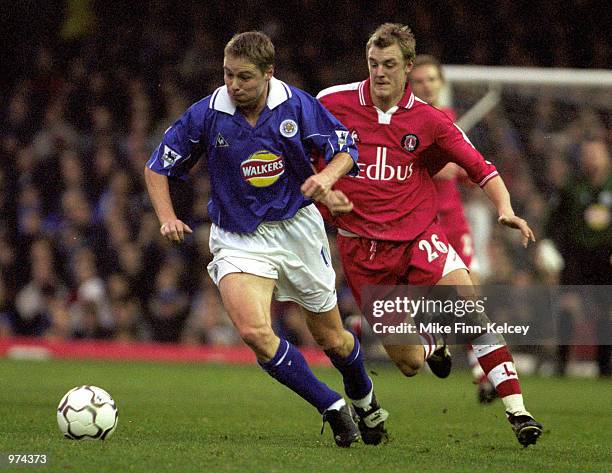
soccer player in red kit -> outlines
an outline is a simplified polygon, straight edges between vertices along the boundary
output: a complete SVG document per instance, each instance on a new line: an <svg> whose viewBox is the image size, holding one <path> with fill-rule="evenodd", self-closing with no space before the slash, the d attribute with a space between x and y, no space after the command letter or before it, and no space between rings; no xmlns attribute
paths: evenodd
<svg viewBox="0 0 612 473"><path fill-rule="evenodd" d="M463 168L471 180L482 188L497 209L499 223L520 231L524 247L536 238L526 222L514 214L507 189L493 164L485 160L459 128L442 112L415 97L408 83L408 76L415 58L415 39L409 27L386 22L375 31L366 45L369 78L361 82L331 87L321 92L317 97L351 132L360 152L359 173L356 177L339 179L332 192L341 191L353 204L352 213L331 217L338 230L337 244L348 283L358 303L362 304L362 291L365 286L419 285L423 286L446 285L454 286L462 298L475 296L467 268L448 241L437 219L438 206L435 187L431 176L448 162L454 162ZM503 337L487 333L471 340L481 366L503 401L507 416L520 443L525 446L535 443L543 428L525 408L515 367ZM436 346L385 345L386 352L407 377L416 374Z"/></svg>
<svg viewBox="0 0 612 473"><path fill-rule="evenodd" d="M443 229L450 244L457 252L470 271L470 277L474 284L479 284L478 268L474 252L473 240L468 221L465 216L458 185L459 177L463 172L455 163L449 163L433 177L438 197L438 220ZM456 118L455 111L451 108L441 106L440 97L445 81L440 62L433 55L416 55L412 69L409 75L409 82L414 95L442 111L454 122ZM477 386L477 398L482 403L492 402L497 396L494 388L481 368L472 350L468 347L467 354L468 362Z"/></svg>

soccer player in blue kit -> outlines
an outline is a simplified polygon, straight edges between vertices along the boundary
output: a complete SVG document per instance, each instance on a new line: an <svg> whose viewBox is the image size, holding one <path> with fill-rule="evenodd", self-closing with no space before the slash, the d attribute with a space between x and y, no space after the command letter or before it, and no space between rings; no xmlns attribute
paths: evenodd
<svg viewBox="0 0 612 473"><path fill-rule="evenodd" d="M341 192L331 190L332 185L343 175L357 173L357 151L349 132L312 97L274 77L274 45L264 33L246 32L234 36L224 48L224 86L193 105L169 128L145 167L146 186L161 225L161 234L169 240L179 242L193 230L176 216L169 193L168 177L185 178L189 170L202 155L206 156L211 184L211 198L207 208L212 222L210 244L213 260L208 267L209 274L218 287L225 307L241 338L254 352L260 365L266 372L317 408L331 426L337 446L348 447L361 436L365 443L376 445L387 438L384 422L388 415L376 400L371 380L366 373L358 339L343 328L337 305L335 281L323 220L312 200L320 202L336 213L349 212L353 206ZM358 427L344 398L315 377L300 352L291 344L274 333L271 326L271 300L273 295L280 301L294 301L302 307L309 328L315 339L342 375L345 389L358 417ZM328 166L315 174L309 158L314 150L324 156Z"/></svg>

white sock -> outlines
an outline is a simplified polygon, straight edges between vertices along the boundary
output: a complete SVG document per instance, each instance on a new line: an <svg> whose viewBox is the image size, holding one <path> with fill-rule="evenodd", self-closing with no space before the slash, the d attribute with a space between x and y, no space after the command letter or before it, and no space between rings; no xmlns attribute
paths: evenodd
<svg viewBox="0 0 612 473"><path fill-rule="evenodd" d="M339 410L344 406L346 405L346 400L345 402L344 398L341 398L326 409L326 411L333 410Z"/></svg>
<svg viewBox="0 0 612 473"><path fill-rule="evenodd" d="M372 401L373 393L373 382L372 384L372 388L368 394L366 396L361 399L356 400L350 399L353 404L353 405L361 409L367 410L370 406Z"/></svg>
<svg viewBox="0 0 612 473"><path fill-rule="evenodd" d="M502 401L504 405L506 412L515 415L526 415L532 417L531 415L525 408L522 394L512 394L514 395L509 395L502 398Z"/></svg>
<svg viewBox="0 0 612 473"><path fill-rule="evenodd" d="M485 374L480 365L473 350L469 349L467 352L467 356L468 364L471 370L474 380L478 383L485 375Z"/></svg>

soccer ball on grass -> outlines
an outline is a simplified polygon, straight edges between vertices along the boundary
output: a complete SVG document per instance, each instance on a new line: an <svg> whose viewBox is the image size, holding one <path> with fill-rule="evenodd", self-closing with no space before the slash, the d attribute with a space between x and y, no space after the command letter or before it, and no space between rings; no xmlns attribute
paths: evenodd
<svg viewBox="0 0 612 473"><path fill-rule="evenodd" d="M109 393L99 387L88 385L76 387L67 392L61 400L57 410L57 421L62 434L67 438L76 440L85 439L96 439L103 440L111 436L117 426L118 416L116 405Z"/></svg>

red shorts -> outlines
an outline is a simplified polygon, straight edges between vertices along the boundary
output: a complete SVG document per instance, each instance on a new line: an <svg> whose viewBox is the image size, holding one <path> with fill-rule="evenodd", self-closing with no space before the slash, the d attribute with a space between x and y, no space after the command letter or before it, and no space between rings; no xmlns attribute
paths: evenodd
<svg viewBox="0 0 612 473"><path fill-rule="evenodd" d="M448 241L460 256L462 260L469 269L475 269L476 263L474 252L473 240L469 226L469 224L462 212L442 212L438 214L438 220L441 227L445 233Z"/></svg>
<svg viewBox="0 0 612 473"><path fill-rule="evenodd" d="M349 237L337 234L337 246L341 259L346 279L357 302L361 306L362 300L361 295L363 287L378 285L385 286L410 285L433 286L444 276L457 269L466 269L465 265L455 250L449 243L439 223L432 223L417 239L406 242L382 241L359 237Z"/></svg>

